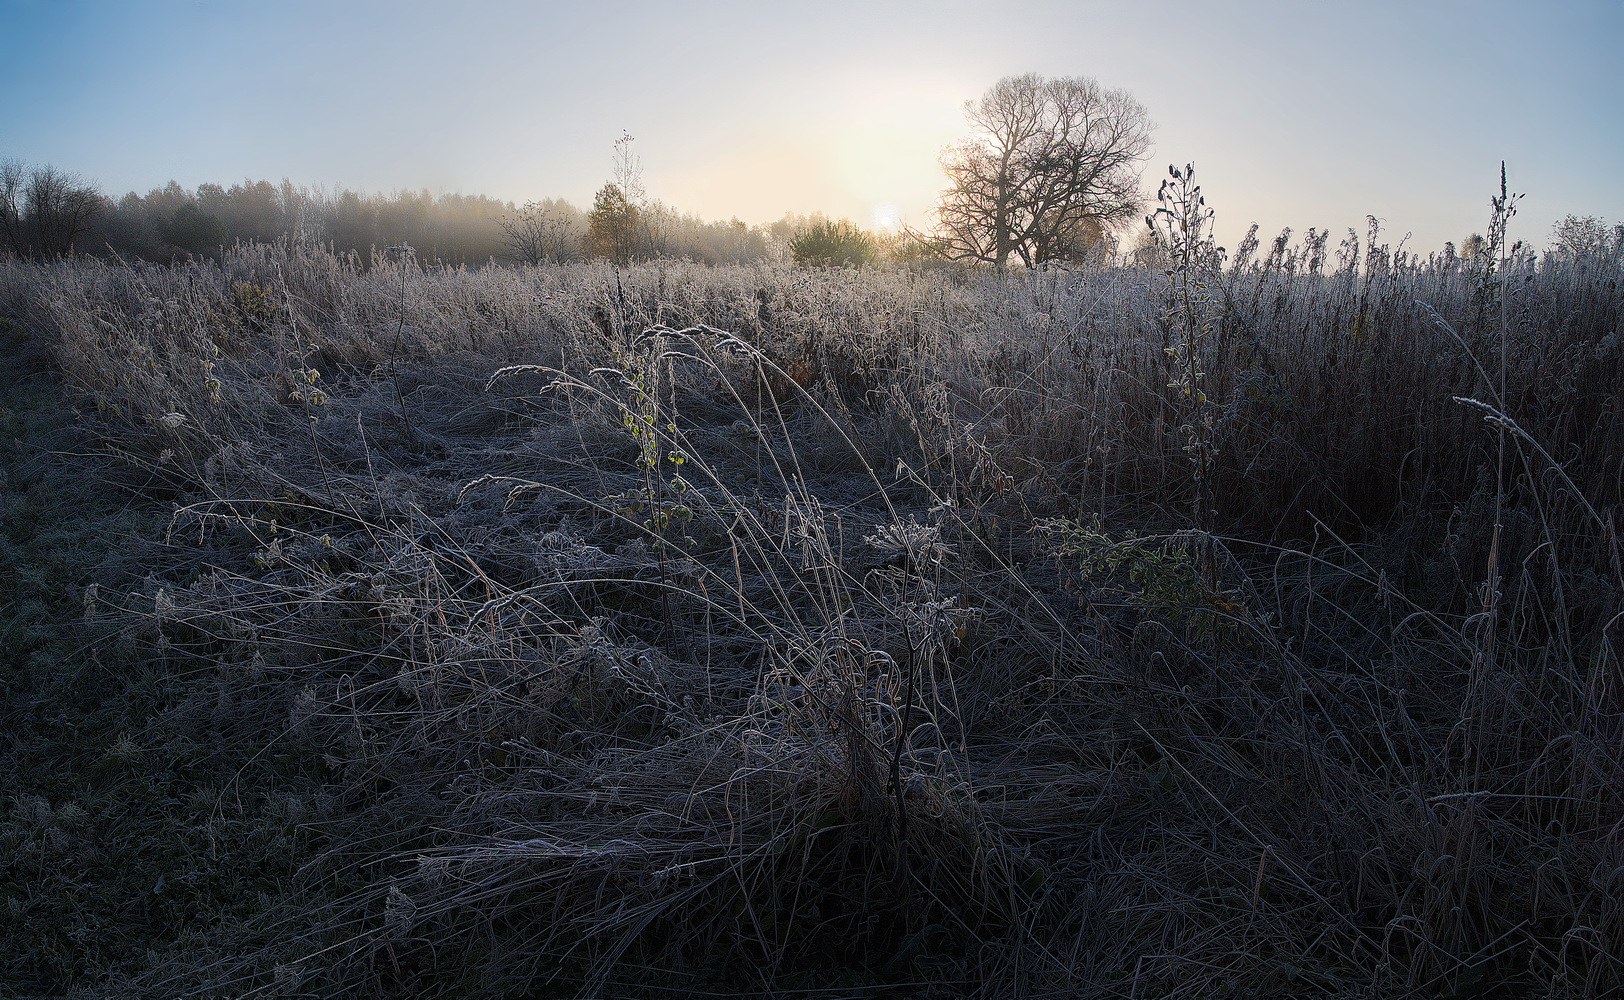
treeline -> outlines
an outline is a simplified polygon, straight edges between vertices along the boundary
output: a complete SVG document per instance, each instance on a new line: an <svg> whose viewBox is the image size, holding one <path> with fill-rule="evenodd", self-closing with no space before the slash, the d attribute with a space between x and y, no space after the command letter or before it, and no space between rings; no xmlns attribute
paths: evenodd
<svg viewBox="0 0 1624 1000"><path fill-rule="evenodd" d="M173 181L161 188L111 199L74 174L48 166L29 168L15 161L0 162L0 250L35 258L87 253L167 262L188 257L216 257L238 241L268 243L287 239L365 255L392 245L410 244L426 259L457 264L481 264L508 252L500 220L516 211L511 203L480 195L432 194L426 191L368 194L345 189L331 191L252 179L227 187L208 182L190 190Z"/></svg>
<svg viewBox="0 0 1624 1000"><path fill-rule="evenodd" d="M859 266L919 260L924 246L910 235L863 230L844 219L834 220L821 213L788 213L771 224L750 226L738 219L708 222L695 215L681 213L656 200L638 201L628 197L617 183L608 183L597 193L590 213L556 199L530 203L500 220L510 258L530 265L602 259L622 266L649 260L683 260L714 265L788 261L809 266Z"/></svg>
<svg viewBox="0 0 1624 1000"><path fill-rule="evenodd" d="M110 252L157 261L189 256L213 256L237 242L273 242L286 238L329 246L341 253L353 252L366 256L389 246L412 245L423 258L454 264L482 264L506 252L499 220L514 210L511 203L480 195L431 194L427 191L369 194L348 190L329 191L299 187L284 179L280 184L248 180L228 188L208 183L189 191L175 182L142 195L132 192L111 203L93 221L81 248L91 253Z"/></svg>
<svg viewBox="0 0 1624 1000"><path fill-rule="evenodd" d="M366 264L387 248L408 244L423 263L480 266L494 261L533 264L606 260L621 265L663 259L718 265L788 262L812 266L864 266L950 258L929 234L870 231L820 213L789 213L767 225L749 225L738 219L711 222L643 196L638 181L606 183L587 212L560 198L516 204L481 195L399 191L383 194L296 186L289 181L246 180L228 188L208 182L190 190L173 181L161 188L111 199L71 172L0 160L0 253L45 259L78 253L165 262L194 257L217 258L237 242L273 243L284 239L356 255ZM1286 231L1261 241L1255 224L1227 260L1230 271L1250 267L1312 274L1360 261L1360 234L1349 228L1347 239L1329 247L1331 230ZM1153 229L1093 232L1083 245L1049 263L1165 268L1168 248ZM1567 216L1551 228L1547 254L1559 260L1624 260L1624 226L1592 216ZM1526 244L1503 246L1502 236L1471 235L1430 256L1443 269L1486 267L1504 254L1532 263L1537 256ZM1373 252L1377 246L1375 219L1366 237Z"/></svg>
<svg viewBox="0 0 1624 1000"><path fill-rule="evenodd" d="M779 232L787 223L753 227L738 219L708 222L695 215L681 213L660 202L627 197L618 184L609 183L599 191L588 213L559 198L530 203L498 220L508 258L527 264L553 263L603 259L622 265L654 259L684 259L707 264L745 264L784 259L787 237Z"/></svg>
<svg viewBox="0 0 1624 1000"><path fill-rule="evenodd" d="M475 267L494 261L537 263L606 259L619 263L656 259L678 259L717 265L791 260L809 264L863 265L910 258L913 249L906 238L859 229L845 220L791 213L768 225L749 225L737 218L711 222L651 199L627 199L615 184L606 185L589 212L558 198L518 205L488 196L405 191L382 194L296 186L290 181L248 180L226 187L208 182L190 190L171 180L167 186L112 199L70 171L0 162L0 251L37 259L79 253L166 262L193 257L217 257L237 242L295 241L359 255L364 261L392 246L410 245L422 261Z"/></svg>

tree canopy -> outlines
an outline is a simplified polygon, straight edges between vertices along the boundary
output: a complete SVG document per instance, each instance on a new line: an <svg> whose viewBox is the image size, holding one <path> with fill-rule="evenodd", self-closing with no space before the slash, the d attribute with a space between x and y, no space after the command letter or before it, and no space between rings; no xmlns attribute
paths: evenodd
<svg viewBox="0 0 1624 1000"><path fill-rule="evenodd" d="M965 103L972 134L948 153L942 162L951 184L937 210L939 226L930 243L939 254L953 260L986 261L1003 268L1014 257L1027 266L1074 258L1102 239L1107 230L1139 215L1138 170L1147 153L1152 125L1143 106L1124 90L1105 88L1089 77L1052 79L1029 74L1001 79L980 100Z"/></svg>
<svg viewBox="0 0 1624 1000"><path fill-rule="evenodd" d="M631 202L618 184L609 181L596 194L593 208L588 217L587 246L590 256L605 258L618 265L628 264L639 255L642 228L639 208Z"/></svg>

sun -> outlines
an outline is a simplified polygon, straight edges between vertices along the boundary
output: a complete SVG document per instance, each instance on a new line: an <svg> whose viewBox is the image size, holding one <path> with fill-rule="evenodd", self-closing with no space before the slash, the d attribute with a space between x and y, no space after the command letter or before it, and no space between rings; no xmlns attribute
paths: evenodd
<svg viewBox="0 0 1624 1000"><path fill-rule="evenodd" d="M900 229L902 224L901 213L895 204L890 202L881 202L872 206L871 213L871 223L876 228L894 232Z"/></svg>

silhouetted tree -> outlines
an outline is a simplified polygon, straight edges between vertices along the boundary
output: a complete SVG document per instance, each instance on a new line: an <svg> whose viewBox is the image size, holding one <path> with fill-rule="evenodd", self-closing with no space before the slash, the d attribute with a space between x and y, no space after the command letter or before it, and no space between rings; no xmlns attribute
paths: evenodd
<svg viewBox="0 0 1624 1000"><path fill-rule="evenodd" d="M549 199L541 202L527 202L521 210L504 215L498 222L510 257L526 264L535 265L573 260L580 255L584 225L580 211L566 202Z"/></svg>
<svg viewBox="0 0 1624 1000"><path fill-rule="evenodd" d="M19 255L30 255L23 229L23 221L26 211L26 197L23 187L26 175L25 167L19 161L7 160L0 163L0 237L3 237L5 248Z"/></svg>
<svg viewBox="0 0 1624 1000"><path fill-rule="evenodd" d="M1139 214L1138 167L1148 151L1151 126L1143 106L1123 90L1107 90L1088 77L1048 79L1032 74L1002 79L978 101L965 104L973 134L948 154L942 163L952 184L937 210L939 225L929 244L948 259L990 262L1003 268L1013 256L1029 267L1060 259L1075 250L1077 234L1090 222L1102 232Z"/></svg>
<svg viewBox="0 0 1624 1000"><path fill-rule="evenodd" d="M21 256L46 257L67 255L73 253L75 240L88 231L93 218L106 207L106 202L98 192L76 175L48 166L29 169L17 161L0 162L0 234L7 248Z"/></svg>

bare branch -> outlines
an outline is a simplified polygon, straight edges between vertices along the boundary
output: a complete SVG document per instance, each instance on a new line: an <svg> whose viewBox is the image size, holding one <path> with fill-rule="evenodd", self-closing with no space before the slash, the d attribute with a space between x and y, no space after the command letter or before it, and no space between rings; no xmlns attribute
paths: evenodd
<svg viewBox="0 0 1624 1000"><path fill-rule="evenodd" d="M966 103L966 115L975 133L948 153L943 164L951 185L937 210L938 228L929 243L947 259L987 261L1003 268L1013 255L1029 266L1082 256L1102 242L1108 230L1139 214L1137 167L1148 151L1151 126L1144 108L1124 90L1106 90L1090 78L1045 79L1034 74L1002 79L977 102Z"/></svg>

